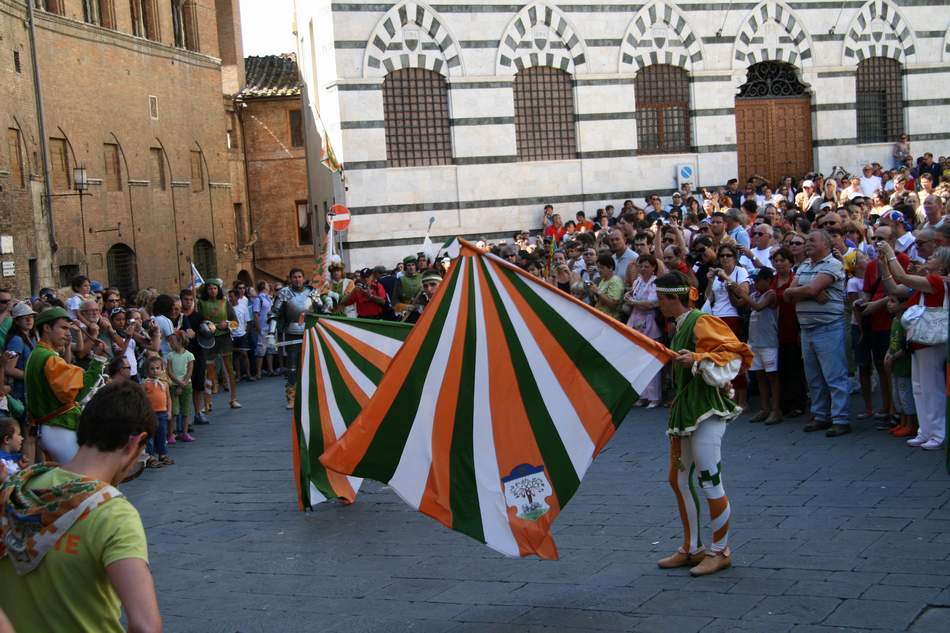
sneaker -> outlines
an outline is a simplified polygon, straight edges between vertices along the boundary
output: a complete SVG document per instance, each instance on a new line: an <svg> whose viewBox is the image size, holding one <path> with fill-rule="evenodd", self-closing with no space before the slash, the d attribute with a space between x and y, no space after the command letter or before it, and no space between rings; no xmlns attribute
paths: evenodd
<svg viewBox="0 0 950 633"><path fill-rule="evenodd" d="M906 443L910 446L915 447L919 447L926 443L928 440L919 436L909 439Z"/></svg>
<svg viewBox="0 0 950 633"><path fill-rule="evenodd" d="M943 443L935 439L930 439L919 447L925 450L939 450L943 448Z"/></svg>
<svg viewBox="0 0 950 633"><path fill-rule="evenodd" d="M194 424L205 425L210 423L209 418L203 413L199 413L195 415Z"/></svg>
<svg viewBox="0 0 950 633"><path fill-rule="evenodd" d="M168 437L166 442L169 446L170 445L178 443L174 435Z"/></svg>
<svg viewBox="0 0 950 633"><path fill-rule="evenodd" d="M195 441L195 438L188 433L182 433L179 438L181 442L191 442Z"/></svg>

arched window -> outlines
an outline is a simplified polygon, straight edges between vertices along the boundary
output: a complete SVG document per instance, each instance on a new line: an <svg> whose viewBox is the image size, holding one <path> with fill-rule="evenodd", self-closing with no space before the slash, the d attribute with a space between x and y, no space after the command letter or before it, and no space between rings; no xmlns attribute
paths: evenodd
<svg viewBox="0 0 950 633"><path fill-rule="evenodd" d="M522 70L515 76L513 87L517 151L519 161L577 159L577 151L573 83L571 75L561 70L545 66L534 66Z"/></svg>
<svg viewBox="0 0 950 633"><path fill-rule="evenodd" d="M193 249L193 263L202 277L206 279L217 276L217 269L215 249L210 241L204 239L200 239L195 242Z"/></svg>
<svg viewBox="0 0 950 633"><path fill-rule="evenodd" d="M903 68L901 63L893 59L881 57L872 57L861 61L858 65L856 79L856 99L857 137L859 143L894 142L904 130L903 97Z"/></svg>
<svg viewBox="0 0 950 633"><path fill-rule="evenodd" d="M448 91L445 78L437 72L419 68L404 68L389 73L383 83L383 99L387 161L389 167L440 165L447 165L452 163L452 152L448 103Z"/></svg>
<svg viewBox="0 0 950 633"><path fill-rule="evenodd" d="M107 252L107 272L110 286L116 286L124 297L131 296L138 288L137 265L135 252L128 246L122 243L116 243Z"/></svg>
<svg viewBox="0 0 950 633"><path fill-rule="evenodd" d="M682 68L665 64L647 66L638 73L635 82L635 103L637 127L638 152L642 154L655 154L685 152L689 151L690 141L689 74Z"/></svg>

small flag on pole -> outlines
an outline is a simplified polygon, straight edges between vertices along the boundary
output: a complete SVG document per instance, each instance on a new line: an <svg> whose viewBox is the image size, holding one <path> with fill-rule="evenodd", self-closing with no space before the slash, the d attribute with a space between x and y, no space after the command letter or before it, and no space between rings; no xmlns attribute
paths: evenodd
<svg viewBox="0 0 950 633"><path fill-rule="evenodd" d="M374 392L380 379L412 327L407 324L321 315L311 319L302 342L294 414L294 462L300 509L309 508L328 499L339 499L347 503L353 502L362 480L327 471L318 460L319 456L342 435Z"/></svg>
<svg viewBox="0 0 950 633"><path fill-rule="evenodd" d="M204 284L204 280L197 268L195 264L192 261L191 266L191 274L192 278L191 283L189 287L193 290Z"/></svg>
<svg viewBox="0 0 950 633"><path fill-rule="evenodd" d="M460 241L461 253L378 384L374 394L344 435L319 458L328 469L356 477L367 477L386 483L414 509L507 555L557 559L557 550L550 530L552 522L576 492L585 473L654 376L673 355L670 350L543 281L465 241Z"/></svg>

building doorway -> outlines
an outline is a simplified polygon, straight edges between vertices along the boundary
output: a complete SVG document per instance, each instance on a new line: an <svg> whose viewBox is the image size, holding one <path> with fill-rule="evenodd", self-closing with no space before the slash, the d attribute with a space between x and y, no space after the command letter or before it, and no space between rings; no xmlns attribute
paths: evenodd
<svg viewBox="0 0 950 633"><path fill-rule="evenodd" d="M116 243L107 252L107 272L110 286L117 287L124 298L131 298L138 287L136 255L130 247L122 243Z"/></svg>
<svg viewBox="0 0 950 633"><path fill-rule="evenodd" d="M813 170L811 107L811 96L806 86L798 78L796 68L791 64L770 61L754 64L748 68L747 80L737 95L735 112L737 139L738 172L741 183L754 175L765 176L773 186L777 186L783 176L789 175L796 179Z"/></svg>

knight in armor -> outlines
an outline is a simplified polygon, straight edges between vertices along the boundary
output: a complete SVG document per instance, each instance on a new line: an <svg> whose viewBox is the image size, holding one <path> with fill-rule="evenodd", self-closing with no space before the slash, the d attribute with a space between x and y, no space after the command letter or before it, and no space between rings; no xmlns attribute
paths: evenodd
<svg viewBox="0 0 950 633"><path fill-rule="evenodd" d="M730 566L729 525L731 509L722 478L721 443L728 423L743 411L732 399L730 381L751 364L752 356L748 346L738 340L726 323L714 316L689 308L690 286L683 273L673 271L656 280L659 308L663 315L675 321L675 331L670 346L678 355L673 361L673 382L675 397L671 407L667 433L670 438L670 466L668 480L675 494L684 532L683 545L673 554L657 562L660 568L690 567L693 577L717 572ZM699 499L695 493L697 485L709 508L713 539L708 549L704 549L700 536L699 515Z"/></svg>
<svg viewBox="0 0 950 633"><path fill-rule="evenodd" d="M236 316L233 308L222 293L223 283L221 279L213 278L205 281L199 292L198 309L206 322L210 322L214 337L214 345L206 354L206 377L205 386L206 410L211 411L211 387L216 381L216 361L219 356L223 361L229 392L231 408L242 408L236 397L236 382L233 369L233 348L230 328L236 327Z"/></svg>
<svg viewBox="0 0 950 633"><path fill-rule="evenodd" d="M38 434L40 447L57 463L65 463L71 460L78 450L76 434L81 413L81 403L100 382L107 359L103 354L103 341L96 341L93 346L93 352L88 366L85 370L68 362L60 355L67 352L72 340L71 332L76 329L68 312L64 308L54 307L42 311L35 319L35 326L39 340L29 357L25 369L25 376L27 399L26 406L32 433Z"/></svg>
<svg viewBox="0 0 950 633"><path fill-rule="evenodd" d="M290 284L280 289L273 304L271 313L276 319L287 357L285 376L286 382L285 391L287 408L292 409L294 403L297 367L299 360L301 342L306 328L305 315L325 311L325 301L332 302L331 298L322 299L318 291L307 283L303 271L299 268L292 268L289 274Z"/></svg>
<svg viewBox="0 0 950 633"><path fill-rule="evenodd" d="M421 281L422 291L418 294L416 299L407 311L407 315L404 321L408 323L415 323L421 316L426 307L433 297L442 281L442 278L436 270L430 270L421 276Z"/></svg>

